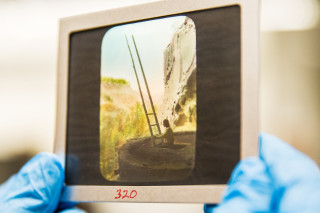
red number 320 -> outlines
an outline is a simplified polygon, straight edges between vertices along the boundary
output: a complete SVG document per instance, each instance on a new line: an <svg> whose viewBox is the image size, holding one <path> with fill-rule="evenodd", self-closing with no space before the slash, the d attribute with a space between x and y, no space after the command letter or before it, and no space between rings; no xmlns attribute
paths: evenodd
<svg viewBox="0 0 320 213"><path fill-rule="evenodd" d="M128 190L123 190L123 191L120 189L119 189L115 192L117 192L117 196L115 197L114 198L114 199L118 199L131 198L135 198L137 196L137 192L136 190L132 190L129 194Z"/></svg>

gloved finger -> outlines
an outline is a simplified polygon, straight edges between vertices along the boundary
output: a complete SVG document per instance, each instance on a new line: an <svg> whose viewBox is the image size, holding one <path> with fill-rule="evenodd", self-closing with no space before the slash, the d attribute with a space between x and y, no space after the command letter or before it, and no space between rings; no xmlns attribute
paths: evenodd
<svg viewBox="0 0 320 213"><path fill-rule="evenodd" d="M205 213L212 212L213 212L213 209L219 205L217 204L205 204L204 207L204 211Z"/></svg>
<svg viewBox="0 0 320 213"><path fill-rule="evenodd" d="M268 177L267 169L265 165L260 159L255 157L251 157L244 160L239 163L233 172L223 199L221 203L216 207L210 205L206 205L204 209L206 213L212 212L216 213L237 212L268 212L270 207L271 199L272 197L273 185L269 176Z"/></svg>
<svg viewBox="0 0 320 213"><path fill-rule="evenodd" d="M275 191L273 207L272 207L274 211L285 212L317 212L320 208L320 204L319 200L320 196L320 171L316 164L308 157L274 136L266 134L260 134L260 157L265 163L269 169L268 171L275 185Z"/></svg>
<svg viewBox="0 0 320 213"><path fill-rule="evenodd" d="M51 154L46 153L42 153L37 155L24 165L18 173L12 177L0 187L0 212L54 212L57 208L64 179L64 171L57 157Z"/></svg>
<svg viewBox="0 0 320 213"><path fill-rule="evenodd" d="M285 186L290 185L297 180L320 181L320 173L319 169L315 163L308 157L291 146L274 136L266 134L260 134L260 157L267 165L272 176L276 182L280 186Z"/></svg>
<svg viewBox="0 0 320 213"><path fill-rule="evenodd" d="M74 207L79 203L75 202L70 202L72 201L68 202L64 201L60 201L58 205L57 211L59 211L57 212L61 211L65 209L69 209L70 207L70 209Z"/></svg>
<svg viewBox="0 0 320 213"><path fill-rule="evenodd" d="M58 213L85 213L85 211L81 209L77 208L69 208L67 209L63 209L65 210L58 211Z"/></svg>

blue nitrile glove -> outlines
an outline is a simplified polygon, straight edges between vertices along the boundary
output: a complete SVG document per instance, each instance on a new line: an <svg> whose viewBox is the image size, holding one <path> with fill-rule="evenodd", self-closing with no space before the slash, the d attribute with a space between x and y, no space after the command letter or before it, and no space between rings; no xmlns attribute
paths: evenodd
<svg viewBox="0 0 320 213"><path fill-rule="evenodd" d="M266 134L261 134L259 139L260 143L260 154L259 158L252 157L244 160L238 164L233 172L223 199L219 205L205 205L204 209L206 213L221 213L264 212L295 213L320 213L320 172L318 166L308 157L274 136Z"/></svg>
<svg viewBox="0 0 320 213"><path fill-rule="evenodd" d="M38 212L44 213L49 212L78 213L82 213L83 211L74 207L76 203L59 203L61 193L64 183L64 171L56 156L46 153L41 153L34 157L22 167L20 171L0 186L0 212L7 212L31 213Z"/></svg>

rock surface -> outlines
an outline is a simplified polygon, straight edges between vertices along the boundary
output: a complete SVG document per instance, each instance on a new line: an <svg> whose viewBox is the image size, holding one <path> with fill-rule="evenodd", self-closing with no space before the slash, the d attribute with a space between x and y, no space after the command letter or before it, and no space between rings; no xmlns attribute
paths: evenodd
<svg viewBox="0 0 320 213"><path fill-rule="evenodd" d="M132 139L122 146L119 152L119 181L124 182L142 182L165 181L171 181L185 179L189 177L194 167L194 160L195 156L194 152L195 146L195 132L180 132L175 134L176 143L174 148L164 148L157 146L153 147L150 137L146 138Z"/></svg>
<svg viewBox="0 0 320 213"><path fill-rule="evenodd" d="M184 23L179 28L168 45L164 52L164 77L165 89L163 101L159 110L159 120L161 123L164 119L168 119L170 124L177 130L181 127L183 129L196 129L196 39L195 26L193 22L190 18L186 18Z"/></svg>

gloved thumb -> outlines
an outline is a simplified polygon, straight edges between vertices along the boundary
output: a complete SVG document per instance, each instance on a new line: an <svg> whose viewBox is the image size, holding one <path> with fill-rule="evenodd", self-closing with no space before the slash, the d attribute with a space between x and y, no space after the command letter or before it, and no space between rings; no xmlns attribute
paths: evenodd
<svg viewBox="0 0 320 213"><path fill-rule="evenodd" d="M208 205L205 205L204 209L206 213L220 213L239 212L237 213L246 212L268 212L270 207L271 199L272 195L273 185L269 176L265 165L259 158L255 157L251 157L244 160L239 163L233 172L223 199L221 203L216 207Z"/></svg>
<svg viewBox="0 0 320 213"><path fill-rule="evenodd" d="M60 213L84 213L86 212L78 208L74 207L75 208L67 209L57 212Z"/></svg>
<svg viewBox="0 0 320 213"><path fill-rule="evenodd" d="M55 155L46 153L40 153L34 157L22 167L20 171L6 182L0 186L0 212L51 212L55 212L59 201L64 179L64 171L59 161Z"/></svg>

